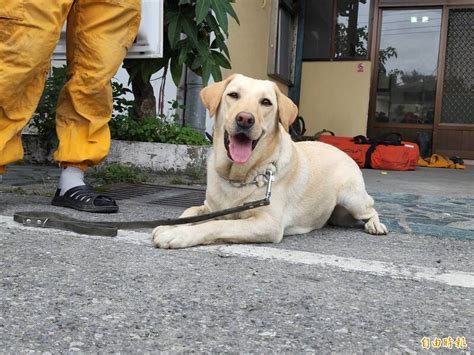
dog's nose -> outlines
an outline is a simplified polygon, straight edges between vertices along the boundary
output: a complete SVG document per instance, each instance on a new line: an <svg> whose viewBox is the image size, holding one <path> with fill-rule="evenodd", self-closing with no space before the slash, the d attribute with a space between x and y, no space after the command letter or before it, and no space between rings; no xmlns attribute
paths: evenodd
<svg viewBox="0 0 474 355"><path fill-rule="evenodd" d="M251 113L247 112L242 112L238 113L235 119L238 126L245 129L251 128L254 124L255 123L255 119L253 115Z"/></svg>

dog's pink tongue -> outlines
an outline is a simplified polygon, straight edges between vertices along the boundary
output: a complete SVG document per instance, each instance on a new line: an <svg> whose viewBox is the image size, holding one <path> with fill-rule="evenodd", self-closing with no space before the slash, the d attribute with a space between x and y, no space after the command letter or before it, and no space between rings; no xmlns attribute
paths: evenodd
<svg viewBox="0 0 474 355"><path fill-rule="evenodd" d="M232 160L238 163L244 163L249 160L252 152L252 142L250 139L242 138L239 139L234 136L229 136L229 150Z"/></svg>

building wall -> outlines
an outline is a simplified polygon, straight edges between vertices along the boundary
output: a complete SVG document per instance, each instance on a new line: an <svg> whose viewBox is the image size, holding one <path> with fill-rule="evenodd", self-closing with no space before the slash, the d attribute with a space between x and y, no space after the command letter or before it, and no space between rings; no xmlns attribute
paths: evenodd
<svg viewBox="0 0 474 355"><path fill-rule="evenodd" d="M230 53L232 69L224 71L224 76L226 77L233 73L238 73L258 79L271 80L277 83L282 91L286 94L288 91L288 86L270 78L267 74L268 69L267 65L271 23L271 10L273 1L278 0L236 0L233 7L236 12L240 22L240 26L231 18L229 18L229 38L227 43Z"/></svg>
<svg viewBox="0 0 474 355"><path fill-rule="evenodd" d="M368 109L370 90L371 62L367 61L356 61L336 62L303 62L300 107L300 115L305 119L307 134L313 134L325 128L334 132L338 135L345 136L365 135L367 128ZM358 71L359 64L363 64L363 72Z"/></svg>

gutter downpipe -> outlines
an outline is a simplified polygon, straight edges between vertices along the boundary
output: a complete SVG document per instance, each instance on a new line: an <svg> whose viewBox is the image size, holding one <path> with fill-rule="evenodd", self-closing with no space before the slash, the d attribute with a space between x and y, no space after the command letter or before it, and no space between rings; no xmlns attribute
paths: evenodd
<svg viewBox="0 0 474 355"><path fill-rule="evenodd" d="M184 122L204 135L206 128L206 110L200 99L200 92L203 87L202 78L186 67L185 84L185 93L184 102L185 106L184 111Z"/></svg>

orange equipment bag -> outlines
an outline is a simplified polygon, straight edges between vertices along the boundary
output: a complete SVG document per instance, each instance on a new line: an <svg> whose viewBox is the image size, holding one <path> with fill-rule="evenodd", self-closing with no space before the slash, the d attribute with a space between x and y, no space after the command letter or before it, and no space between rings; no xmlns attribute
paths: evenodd
<svg viewBox="0 0 474 355"><path fill-rule="evenodd" d="M403 141L401 135L397 133L388 133L373 139L369 139L363 136L349 137L338 137L332 132L324 130L323 134L327 132L331 134L330 136L320 134L318 140L324 143L330 144L340 149L346 153L362 168L369 168L383 170L397 170L402 171L411 170L415 170L418 163L419 155L419 148L416 143Z"/></svg>
<svg viewBox="0 0 474 355"><path fill-rule="evenodd" d="M371 145L367 145L355 144L353 138L349 137L342 137L331 135L320 135L318 139L321 142L329 144L334 146L338 148L350 156L358 165L362 169L365 165L366 153L370 146Z"/></svg>
<svg viewBox="0 0 474 355"><path fill-rule="evenodd" d="M412 142L401 141L401 146L389 145L377 145L371 156L370 163L370 167L374 169L385 170L399 170L397 171L415 170L418 164L419 154L419 148L417 144Z"/></svg>

